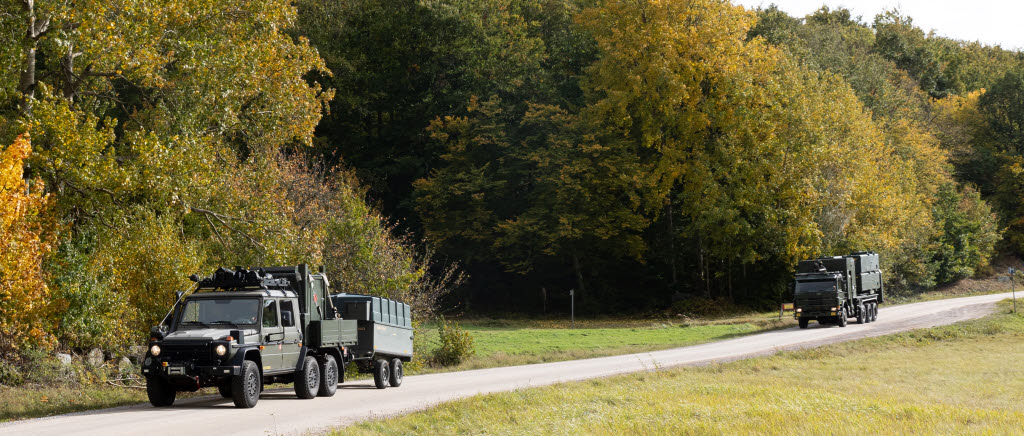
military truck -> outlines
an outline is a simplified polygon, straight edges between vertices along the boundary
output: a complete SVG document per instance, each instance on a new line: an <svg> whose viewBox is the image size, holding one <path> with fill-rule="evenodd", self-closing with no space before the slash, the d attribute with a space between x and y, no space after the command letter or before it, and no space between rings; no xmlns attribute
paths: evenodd
<svg viewBox="0 0 1024 436"><path fill-rule="evenodd" d="M807 328L811 320L815 320L820 324L834 324L845 328L850 317L855 317L858 324L876 321L878 305L884 302L883 286L878 254L871 252L857 252L849 255L799 261L794 283L794 316L797 320L801 329Z"/></svg>
<svg viewBox="0 0 1024 436"><path fill-rule="evenodd" d="M204 387L216 387L223 397L232 399L237 407L250 408L255 406L265 385L273 383L293 383L296 396L304 399L335 395L338 382L343 382L346 366L354 361L366 372L374 372L376 387L400 386L403 378L402 365L412 359L411 314L407 305L403 305L404 335L382 339L386 346L375 345L376 335L360 335L366 320L341 316L330 295L329 283L322 267L318 273L311 273L306 264L295 266L279 267L218 269L209 277L190 276L196 284L187 292L179 292L171 310L161 323L151 329L150 342L142 367L150 403L157 407L172 406L178 391L195 391ZM380 311L381 299L370 298L370 311ZM368 354L362 351L365 347L376 351ZM353 353L353 346L363 354Z"/></svg>

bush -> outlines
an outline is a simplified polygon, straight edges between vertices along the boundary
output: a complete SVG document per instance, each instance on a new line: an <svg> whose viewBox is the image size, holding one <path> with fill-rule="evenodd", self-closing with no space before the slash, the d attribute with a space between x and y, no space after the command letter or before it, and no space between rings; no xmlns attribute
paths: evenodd
<svg viewBox="0 0 1024 436"><path fill-rule="evenodd" d="M713 299L704 297L689 297L673 303L671 308L673 313L682 314L691 317L719 317L744 311L725 298L717 298Z"/></svg>
<svg viewBox="0 0 1024 436"><path fill-rule="evenodd" d="M13 363L6 360L0 360L0 386L20 386L25 381L17 366Z"/></svg>
<svg viewBox="0 0 1024 436"><path fill-rule="evenodd" d="M472 336L455 322L448 321L443 316L439 318L438 330L440 346L433 353L432 360L434 364L442 366L451 366L460 364L470 357L475 353Z"/></svg>

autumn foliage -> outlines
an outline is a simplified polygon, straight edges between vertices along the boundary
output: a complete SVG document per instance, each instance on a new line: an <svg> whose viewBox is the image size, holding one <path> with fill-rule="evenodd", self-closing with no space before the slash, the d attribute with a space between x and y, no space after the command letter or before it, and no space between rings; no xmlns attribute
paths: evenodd
<svg viewBox="0 0 1024 436"><path fill-rule="evenodd" d="M0 154L0 355L6 355L23 347L49 344L51 338L53 317L51 311L56 305L52 302L43 269L44 258L52 251L54 239L54 222L50 215L51 199L41 191L43 187L37 182L33 193L23 178L23 162L31 153L31 143L28 135L22 134Z"/></svg>

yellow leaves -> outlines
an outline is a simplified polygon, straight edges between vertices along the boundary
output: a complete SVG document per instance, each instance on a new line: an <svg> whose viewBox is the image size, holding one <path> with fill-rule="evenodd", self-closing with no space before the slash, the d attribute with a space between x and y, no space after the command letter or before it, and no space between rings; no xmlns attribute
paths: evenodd
<svg viewBox="0 0 1024 436"><path fill-rule="evenodd" d="M48 324L48 287L43 279L42 260L50 251L55 226L48 214L49 202L38 180L30 190L22 178L24 161L32 154L29 134L22 134L0 154L0 298L0 354L6 353L28 344L37 345L46 345L50 339L44 327Z"/></svg>

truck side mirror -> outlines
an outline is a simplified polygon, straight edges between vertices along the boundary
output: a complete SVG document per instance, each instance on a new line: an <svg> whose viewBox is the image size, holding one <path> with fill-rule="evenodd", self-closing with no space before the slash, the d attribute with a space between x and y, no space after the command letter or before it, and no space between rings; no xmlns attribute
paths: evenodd
<svg viewBox="0 0 1024 436"><path fill-rule="evenodd" d="M176 291L175 296L176 294L176 297L175 302L180 301L183 296L185 292L183 291Z"/></svg>
<svg viewBox="0 0 1024 436"><path fill-rule="evenodd" d="M150 336L157 339L158 340L162 340L164 336L164 326L162 325L157 325L159 326L155 326L151 327Z"/></svg>

